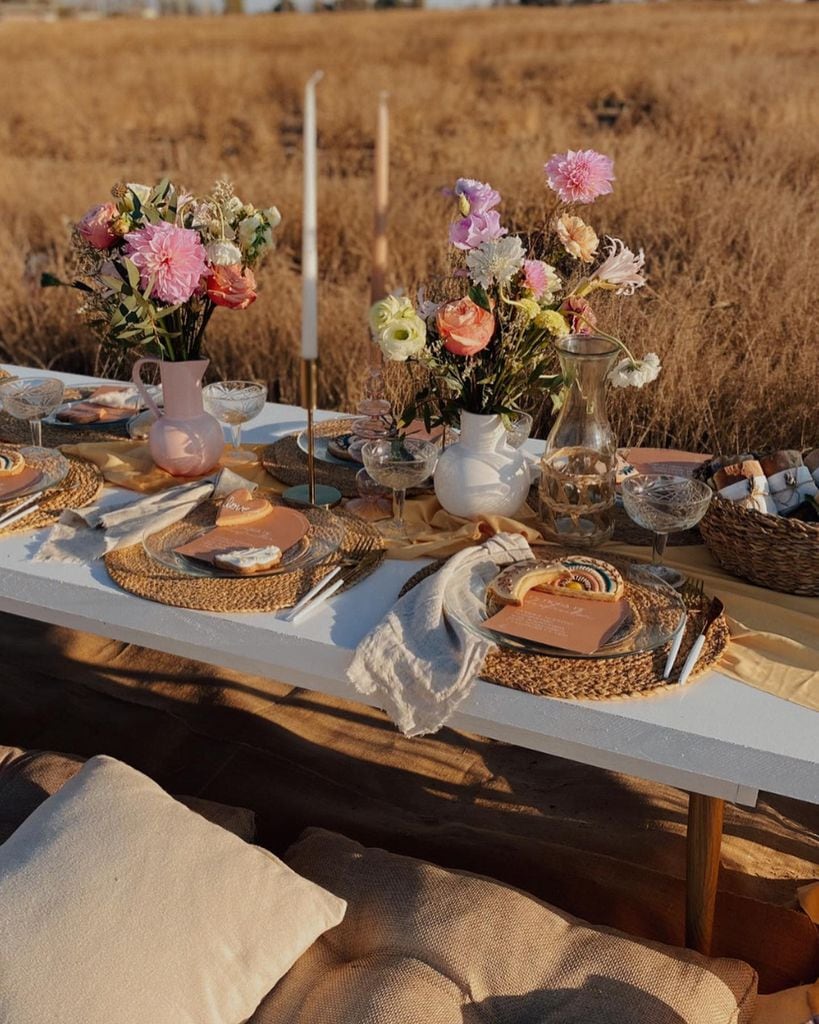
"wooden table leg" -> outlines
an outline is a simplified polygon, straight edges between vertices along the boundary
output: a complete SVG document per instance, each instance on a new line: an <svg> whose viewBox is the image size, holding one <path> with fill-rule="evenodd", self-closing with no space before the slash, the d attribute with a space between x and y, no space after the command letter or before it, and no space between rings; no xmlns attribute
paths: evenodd
<svg viewBox="0 0 819 1024"><path fill-rule="evenodd" d="M722 799L689 793L686 860L686 946L706 955L710 954L711 948L724 813L724 803Z"/></svg>

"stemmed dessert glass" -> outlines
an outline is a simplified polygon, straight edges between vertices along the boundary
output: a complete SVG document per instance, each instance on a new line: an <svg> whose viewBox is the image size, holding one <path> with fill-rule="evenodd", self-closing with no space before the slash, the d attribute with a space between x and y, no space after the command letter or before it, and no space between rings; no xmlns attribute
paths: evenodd
<svg viewBox="0 0 819 1024"><path fill-rule="evenodd" d="M440 451L438 446L431 442L408 438L384 438L367 442L362 446L362 455L367 472L377 483L390 488L393 493L393 519L379 527L388 536L399 540L408 538L404 520L404 508L407 488L419 485L433 473Z"/></svg>
<svg viewBox="0 0 819 1024"><path fill-rule="evenodd" d="M254 453L241 450L241 436L243 424L250 421L260 414L264 407L267 397L267 386L259 381L241 380L233 380L209 384L203 388L203 399L206 410L222 423L230 427L232 448L226 456L227 460L236 463L249 463L257 461L257 457Z"/></svg>
<svg viewBox="0 0 819 1024"><path fill-rule="evenodd" d="M701 520L707 509L712 495L711 488L705 483L694 478L661 474L642 474L626 478L621 486L623 504L627 513L634 522L652 533L652 564L646 569L676 588L681 585L685 578L682 574L662 564L669 533L691 529Z"/></svg>
<svg viewBox="0 0 819 1024"><path fill-rule="evenodd" d="M0 382L0 405L8 414L17 419L29 421L33 446L42 449L42 419L56 410L63 401L64 385L60 380L50 377L29 377Z"/></svg>

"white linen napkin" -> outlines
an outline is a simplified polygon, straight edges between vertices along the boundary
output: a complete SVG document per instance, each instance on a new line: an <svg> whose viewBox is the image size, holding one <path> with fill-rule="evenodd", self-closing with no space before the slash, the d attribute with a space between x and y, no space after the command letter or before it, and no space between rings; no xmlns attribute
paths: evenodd
<svg viewBox="0 0 819 1024"><path fill-rule="evenodd" d="M114 409L136 410L141 407L141 397L136 387L127 385L108 391L100 389L102 393L93 395L86 400L92 404ZM146 384L146 390L150 396L157 404L161 404L161 387Z"/></svg>
<svg viewBox="0 0 819 1024"><path fill-rule="evenodd" d="M457 573L473 571L486 575L487 583L495 574L497 567L534 557L527 541L519 534L499 533L479 546L466 549L452 556L444 566L400 599L376 628L360 642L346 676L359 693L375 696L404 735L417 736L435 732L448 720L468 694L494 644L446 617L443 607L444 595L449 580Z"/></svg>
<svg viewBox="0 0 819 1024"><path fill-rule="evenodd" d="M254 490L258 486L227 469L223 469L217 474L152 495L113 509L102 509L98 503L80 509L64 511L34 556L36 561L56 561L80 564L85 564L102 557L110 551L141 542L146 536L182 519L199 504L211 496L220 497L240 488Z"/></svg>

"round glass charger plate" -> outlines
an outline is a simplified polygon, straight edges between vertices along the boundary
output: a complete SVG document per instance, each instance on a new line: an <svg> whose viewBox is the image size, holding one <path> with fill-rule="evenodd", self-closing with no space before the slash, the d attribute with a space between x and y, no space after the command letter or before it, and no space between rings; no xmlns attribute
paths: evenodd
<svg viewBox="0 0 819 1024"><path fill-rule="evenodd" d="M113 430L126 425L143 407L140 399L138 406L131 406L127 409L123 409L122 415L113 420L93 420L89 423L72 423L57 419L57 413L61 413L63 409L69 409L82 401L87 401L95 391L106 383L128 387L123 381L115 381L107 382L103 381L98 384L81 384L75 387L65 389L73 396L60 404L54 411L43 418L43 423L50 427L58 427L63 430Z"/></svg>
<svg viewBox="0 0 819 1024"><path fill-rule="evenodd" d="M331 429L330 425L332 421L317 424L314 433L314 456L317 460L357 471L363 468L363 463L353 459L342 459L335 456L328 450L328 444L336 436L350 433L351 423L347 420L339 420L336 432L322 434L319 427L325 430ZM306 429L298 433L296 440L300 450L306 455L309 449L307 431Z"/></svg>
<svg viewBox="0 0 819 1024"><path fill-rule="evenodd" d="M685 605L677 592L639 566L624 567L625 598L630 604L631 616L605 645L590 655L547 646L485 628L484 622L500 608L487 595L488 585L500 570L493 570L488 575L482 574L479 567L471 566L452 577L446 586L444 594L444 612L473 633L502 647L530 654L579 659L602 659L622 657L651 651L666 644L680 627L685 613Z"/></svg>
<svg viewBox="0 0 819 1024"><path fill-rule="evenodd" d="M62 483L68 473L70 465L67 459L57 450L30 446L19 449L26 461L26 466L38 470L40 475L28 484L13 492L4 494L0 499L0 507L26 497L44 492Z"/></svg>
<svg viewBox="0 0 819 1024"><path fill-rule="evenodd" d="M298 509L311 523L311 529L305 537L283 553L281 562L270 569L250 574L233 573L206 562L193 559L179 553L174 549L196 539L213 528L213 524L207 525L186 519L165 528L143 539L143 547L147 555L158 564L188 576L202 578L246 580L300 571L328 560L340 546L344 536L344 524L339 520L328 520L327 513L322 510L318 517L313 509Z"/></svg>

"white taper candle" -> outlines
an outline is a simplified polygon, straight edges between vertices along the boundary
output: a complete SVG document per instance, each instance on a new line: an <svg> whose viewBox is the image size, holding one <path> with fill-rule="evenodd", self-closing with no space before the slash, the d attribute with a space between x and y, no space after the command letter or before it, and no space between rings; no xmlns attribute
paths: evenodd
<svg viewBox="0 0 819 1024"><path fill-rule="evenodd" d="M389 121L388 92L381 92L379 96L375 150L375 190L373 261L371 279L371 303L375 302L385 297L388 252L387 229L387 220L389 181Z"/></svg>
<svg viewBox="0 0 819 1024"><path fill-rule="evenodd" d="M317 138L316 115L316 85L323 76L323 71L316 71L308 81L305 90L303 136L304 172L303 204L302 279L302 358L314 360L318 357L318 313L317 302L318 280L317 231Z"/></svg>

